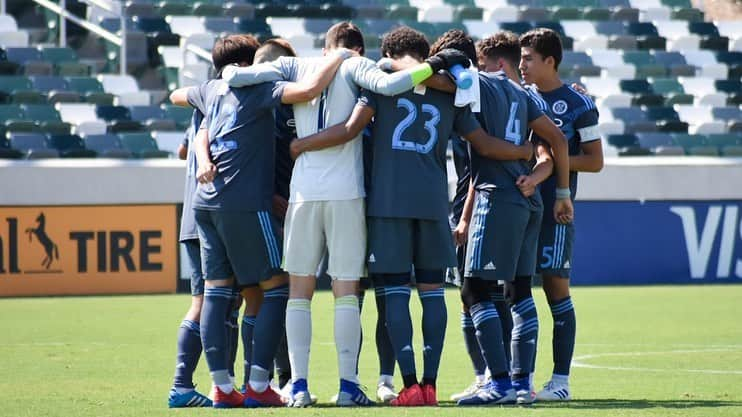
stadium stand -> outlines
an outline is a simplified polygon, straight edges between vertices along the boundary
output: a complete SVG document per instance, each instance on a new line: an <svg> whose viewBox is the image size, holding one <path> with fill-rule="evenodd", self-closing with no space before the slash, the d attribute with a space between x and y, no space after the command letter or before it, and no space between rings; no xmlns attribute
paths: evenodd
<svg viewBox="0 0 742 417"><path fill-rule="evenodd" d="M0 158L97 155L107 157L171 157L190 119L190 111L166 104L167 93L180 86L195 85L212 76L209 62L192 49L210 50L216 38L228 33L253 33L261 39L277 36L288 38L301 56L320 55L325 31L338 20L351 19L365 31L368 57L378 57L381 35L400 24L408 25L425 33L432 41L449 28L462 28L478 39L506 28L520 34L534 27L548 27L560 33L566 48L560 70L563 79L582 83L594 97L601 114L601 130L606 136L606 155L705 155L740 156L742 121L742 21L711 21L688 0L287 0L272 1L240 0L225 2L213 0L131 0L123 2L126 30L126 76L116 73L121 60L119 47L69 22L66 43L59 45L59 20L55 14L29 1L7 0L9 14L0 15ZM74 14L121 36L121 9L107 10L95 2L67 0L67 8Z"/></svg>

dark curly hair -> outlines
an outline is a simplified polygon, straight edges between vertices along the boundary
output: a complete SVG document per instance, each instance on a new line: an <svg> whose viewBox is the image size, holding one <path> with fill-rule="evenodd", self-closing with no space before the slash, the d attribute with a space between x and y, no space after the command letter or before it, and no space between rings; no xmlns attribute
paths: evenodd
<svg viewBox="0 0 742 417"><path fill-rule="evenodd" d="M554 61L554 69L557 70L562 59L563 51L562 43L559 34L551 29L543 28L536 28L524 34L520 37L520 41L521 47L529 47L539 54L544 60L549 57L553 57Z"/></svg>
<svg viewBox="0 0 742 417"><path fill-rule="evenodd" d="M477 63L477 57L475 45L473 39L463 31L458 29L453 29L446 32L440 37L436 41L431 47L430 54L434 55L444 49L448 49L450 48L458 50L466 54L472 62Z"/></svg>
<svg viewBox="0 0 742 417"><path fill-rule="evenodd" d="M409 27L405 26L401 26L392 30L384 35L381 46L381 53L383 57L396 58L401 57L405 55L409 55L422 60L426 59L429 55L430 50L430 46L424 34Z"/></svg>
<svg viewBox="0 0 742 417"><path fill-rule="evenodd" d="M480 40L477 44L477 51L479 55L484 58L497 59L502 58L509 62L514 68L518 67L521 55L520 42L518 36L514 33L510 31L501 31L491 36Z"/></svg>

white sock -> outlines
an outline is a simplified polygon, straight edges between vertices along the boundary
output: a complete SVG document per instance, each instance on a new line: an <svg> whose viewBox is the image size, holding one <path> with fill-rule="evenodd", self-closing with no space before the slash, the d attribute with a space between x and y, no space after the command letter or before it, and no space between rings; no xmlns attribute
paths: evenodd
<svg viewBox="0 0 742 417"><path fill-rule="evenodd" d="M379 377L379 384L388 385L393 385L393 376L391 375L387 375L381 374Z"/></svg>
<svg viewBox="0 0 742 417"><path fill-rule="evenodd" d="M177 394L182 394L194 391L196 389L192 388L182 388L176 387L174 388Z"/></svg>
<svg viewBox="0 0 742 417"><path fill-rule="evenodd" d="M251 365L249 384L252 389L256 392L261 393L265 391L268 387L270 382L269 379L269 374L268 370L256 365Z"/></svg>
<svg viewBox="0 0 742 417"><path fill-rule="evenodd" d="M356 369L360 339L361 324L360 323L360 312L358 302L358 297L354 295L349 295L336 298L335 303L334 335L338 358L338 363L339 377L348 381L358 383Z"/></svg>
<svg viewBox="0 0 742 417"><path fill-rule="evenodd" d="M308 375L308 366L312 333L311 310L311 301L307 299L288 299L286 314L286 327L287 343L292 374L292 380L307 379Z"/></svg>
<svg viewBox="0 0 742 417"><path fill-rule="evenodd" d="M233 385L230 380L229 375L227 370L219 370L217 371L210 372L213 382L223 393L227 394L231 393L233 389Z"/></svg>
<svg viewBox="0 0 742 417"><path fill-rule="evenodd" d="M481 383L485 383L487 380L487 376L483 374L484 375L476 375L476 381L481 384Z"/></svg>
<svg viewBox="0 0 742 417"><path fill-rule="evenodd" d="M552 374L552 382L553 382L560 385L564 385L568 386L569 384L569 375L566 375Z"/></svg>

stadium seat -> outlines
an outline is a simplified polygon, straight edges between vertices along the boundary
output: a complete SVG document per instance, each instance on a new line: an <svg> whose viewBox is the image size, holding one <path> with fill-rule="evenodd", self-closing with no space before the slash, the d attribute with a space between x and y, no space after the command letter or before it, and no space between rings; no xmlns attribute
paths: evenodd
<svg viewBox="0 0 742 417"><path fill-rule="evenodd" d="M20 151L26 159L32 159L55 158L59 156L59 152L55 149L49 148L45 135L41 133L36 133L24 132L20 133L16 132L9 132L7 135L11 148Z"/></svg>
<svg viewBox="0 0 742 417"><path fill-rule="evenodd" d="M625 130L627 133L648 132L652 132L657 131L657 126L655 122L650 120L642 109L637 107L629 107L625 108L615 108L611 109L614 118L621 120L625 123Z"/></svg>
<svg viewBox="0 0 742 417"><path fill-rule="evenodd" d="M171 155L171 157L177 157L177 152L179 145L183 143L184 136L184 132L173 132L157 131L153 131L152 135L156 142L159 149L169 152Z"/></svg>
<svg viewBox="0 0 742 417"><path fill-rule="evenodd" d="M714 107L711 111L713 118L717 120L721 120L729 122L738 121L742 121L742 110L738 107Z"/></svg>
<svg viewBox="0 0 742 417"><path fill-rule="evenodd" d="M101 84L105 92L113 94L117 97L118 104L123 105L150 105L150 96L148 92L140 90L136 81L131 75L99 75L97 78Z"/></svg>
<svg viewBox="0 0 742 417"><path fill-rule="evenodd" d="M669 146L674 144L673 139L668 133L656 132L647 132L641 133L641 132L636 134L638 140L640 145L645 148L652 149L663 146Z"/></svg>
<svg viewBox="0 0 742 417"><path fill-rule="evenodd" d="M619 149L618 156L648 156L653 155L650 149L644 148L640 146L631 146Z"/></svg>
<svg viewBox="0 0 742 417"><path fill-rule="evenodd" d="M511 6L499 6L485 11L483 18L483 21L488 22L507 22L517 20L518 14L519 11L517 7Z"/></svg>
<svg viewBox="0 0 742 417"><path fill-rule="evenodd" d="M637 135L633 134L618 134L608 135L606 139L609 144L617 148L621 148L635 146L639 146Z"/></svg>
<svg viewBox="0 0 742 417"><path fill-rule="evenodd" d="M124 149L118 136L113 134L101 134L99 135L89 135L84 137L85 147L96 152L98 157L113 158L131 158L132 154L129 150Z"/></svg>
<svg viewBox="0 0 742 417"><path fill-rule="evenodd" d="M221 4L215 4L204 2L198 2L193 5L192 14L196 16L220 16L224 14L224 10ZM254 14L254 7L252 10Z"/></svg>
<svg viewBox="0 0 742 417"><path fill-rule="evenodd" d="M721 156L730 157L735 157L739 158L742 157L742 146L738 145L733 145L729 146L725 146L721 148Z"/></svg>
<svg viewBox="0 0 742 417"><path fill-rule="evenodd" d="M25 104L21 106L26 119L34 121L39 125L41 131L50 134L69 134L72 128L71 124L62 121L59 114L53 106L44 104L39 105Z"/></svg>
<svg viewBox="0 0 742 417"><path fill-rule="evenodd" d="M659 146L653 149L654 155L659 156L685 156L685 149L679 146L667 145Z"/></svg>
<svg viewBox="0 0 742 417"><path fill-rule="evenodd" d="M23 153L16 149L11 148L10 143L4 134L0 134L0 159L18 159L23 157Z"/></svg>
<svg viewBox="0 0 742 417"><path fill-rule="evenodd" d="M49 135L48 139L50 146L58 151L61 157L66 158L92 158L96 156L96 152L85 148L83 140L79 136L68 134L66 135Z"/></svg>
<svg viewBox="0 0 742 417"><path fill-rule="evenodd" d="M588 8L583 11L583 18L586 20L599 22L601 21L605 21L609 20L611 16L611 10L604 8L597 7L599 8Z"/></svg>
<svg viewBox="0 0 742 417"><path fill-rule="evenodd" d="M141 158L159 158L163 157L168 158L169 152L158 149L157 145L150 133L122 133L118 135L124 149L126 149L131 152L134 157Z"/></svg>
<svg viewBox="0 0 742 417"><path fill-rule="evenodd" d="M728 74L728 69L726 64L720 63L717 62L716 57L711 51L705 50L692 50L688 51L684 51L684 56L687 63L700 69L696 72L697 76L719 79L727 78Z"/></svg>
<svg viewBox="0 0 742 417"><path fill-rule="evenodd" d="M238 2L231 2L224 5L224 11L223 9L224 16L231 17L239 17L253 19L255 12L255 6L251 4ZM172 30L172 24L171 27Z"/></svg>
<svg viewBox="0 0 742 417"><path fill-rule="evenodd" d="M611 15L611 20L621 21L628 22L637 22L639 19L640 10L630 7L619 7L612 10Z"/></svg>

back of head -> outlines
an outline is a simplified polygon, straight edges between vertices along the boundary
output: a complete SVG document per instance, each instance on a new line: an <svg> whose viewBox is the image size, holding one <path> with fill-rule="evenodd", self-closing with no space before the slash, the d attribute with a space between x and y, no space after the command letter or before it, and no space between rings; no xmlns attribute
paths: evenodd
<svg viewBox="0 0 742 417"><path fill-rule="evenodd" d="M257 51L255 55L255 63L271 62L283 56L297 57L297 55L290 43L286 40L281 38L275 38L265 41L263 44Z"/></svg>
<svg viewBox="0 0 742 417"><path fill-rule="evenodd" d="M252 65L254 60L255 54L260 45L257 39L251 35L242 34L238 35L230 35L220 39L216 42L212 50L212 58L214 66L218 75L226 65L234 64L245 65Z"/></svg>
<svg viewBox="0 0 742 417"><path fill-rule="evenodd" d="M360 55L365 55L365 46L362 32L357 26L349 22L341 22L334 25L327 31L325 39L325 48L327 49L344 48L357 50Z"/></svg>
<svg viewBox="0 0 742 417"><path fill-rule="evenodd" d="M557 70L562 59L563 51L561 39L558 33L550 29L544 28L536 28L524 34L520 37L520 43L521 47L527 47L532 49L537 53L545 60L549 57L554 58L554 69Z"/></svg>
<svg viewBox="0 0 742 417"><path fill-rule="evenodd" d="M424 34L409 27L405 26L401 26L385 34L381 46L381 52L382 56L392 58L399 58L408 55L421 61L428 57L430 50L430 46Z"/></svg>
<svg viewBox="0 0 742 417"><path fill-rule="evenodd" d="M431 47L430 54L433 55L445 49L455 49L460 51L467 55L470 60L475 63L477 62L477 57L475 45L473 39L463 31L458 29L453 29L446 32L440 37L436 41Z"/></svg>
<svg viewBox="0 0 742 417"><path fill-rule="evenodd" d="M517 68L520 60L521 53L520 42L516 34L510 31L501 31L491 36L480 40L477 44L477 51L480 58L494 60L503 59L509 63L513 69Z"/></svg>

